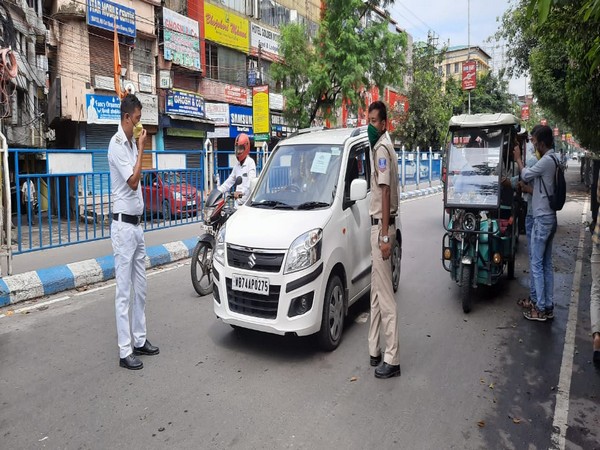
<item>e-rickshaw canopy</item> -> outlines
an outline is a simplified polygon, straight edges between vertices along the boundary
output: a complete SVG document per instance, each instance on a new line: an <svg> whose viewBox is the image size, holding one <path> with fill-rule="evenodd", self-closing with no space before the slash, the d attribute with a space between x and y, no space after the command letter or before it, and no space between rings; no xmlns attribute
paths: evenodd
<svg viewBox="0 0 600 450"><path fill-rule="evenodd" d="M494 114L470 114L472 115L465 114L454 116L449 120L449 127L450 131L454 131L463 128L492 127L496 126L519 125L519 120L515 115L504 113L498 113Z"/></svg>

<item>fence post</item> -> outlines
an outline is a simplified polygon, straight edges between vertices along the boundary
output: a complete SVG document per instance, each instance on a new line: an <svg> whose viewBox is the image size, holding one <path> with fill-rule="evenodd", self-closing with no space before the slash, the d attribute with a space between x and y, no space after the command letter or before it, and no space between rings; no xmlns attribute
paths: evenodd
<svg viewBox="0 0 600 450"><path fill-rule="evenodd" d="M417 191L421 188L419 187L420 181L420 153L420 147L418 146L417 145L415 162L416 178L416 189Z"/></svg>
<svg viewBox="0 0 600 450"><path fill-rule="evenodd" d="M213 149L212 142L207 138L204 144L204 157L205 161L204 168L204 193L208 192L213 189L213 175L212 169Z"/></svg>
<svg viewBox="0 0 600 450"><path fill-rule="evenodd" d="M429 148L429 186L431 189L432 185L432 165L433 153L431 145Z"/></svg>
<svg viewBox="0 0 600 450"><path fill-rule="evenodd" d="M2 153L2 177L4 181L0 194L5 190L5 195L0 195L0 232L2 236L0 248L1 248L0 256L6 257L7 263L7 269L8 275L12 275L12 212L10 183L9 176L8 153L7 140L0 130L0 149ZM6 198L6 205L4 205L3 198ZM0 265L0 276L2 275Z"/></svg>
<svg viewBox="0 0 600 450"><path fill-rule="evenodd" d="M405 147L403 144L401 151L401 183L402 191L404 194L405 190Z"/></svg>

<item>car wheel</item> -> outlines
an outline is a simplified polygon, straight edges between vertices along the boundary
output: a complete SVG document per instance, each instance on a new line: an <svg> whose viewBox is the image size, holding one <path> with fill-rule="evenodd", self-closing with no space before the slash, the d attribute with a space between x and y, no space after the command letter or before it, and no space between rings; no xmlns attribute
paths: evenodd
<svg viewBox="0 0 600 450"><path fill-rule="evenodd" d="M333 275L328 282L324 299L323 306L321 328L318 334L319 346L326 351L333 351L340 343L344 325L345 307L345 289L338 275Z"/></svg>

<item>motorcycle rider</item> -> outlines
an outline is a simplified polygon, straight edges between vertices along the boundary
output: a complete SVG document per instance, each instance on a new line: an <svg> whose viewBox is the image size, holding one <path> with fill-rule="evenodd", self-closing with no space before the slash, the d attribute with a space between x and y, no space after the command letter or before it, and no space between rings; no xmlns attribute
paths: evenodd
<svg viewBox="0 0 600 450"><path fill-rule="evenodd" d="M256 177L256 165L253 159L249 157L250 149L250 140L247 134L241 133L235 138L235 154L238 161L232 170L230 175L217 189L222 193L226 193L235 185L237 177L242 177L242 183L236 186L236 189L233 195L235 200L235 207L236 209L245 203L250 192L250 181Z"/></svg>

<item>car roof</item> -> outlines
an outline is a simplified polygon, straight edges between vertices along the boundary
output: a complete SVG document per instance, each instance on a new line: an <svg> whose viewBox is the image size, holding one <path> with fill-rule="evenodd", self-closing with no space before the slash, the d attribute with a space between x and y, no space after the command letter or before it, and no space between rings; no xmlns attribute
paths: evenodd
<svg viewBox="0 0 600 450"><path fill-rule="evenodd" d="M280 146L284 145L309 144L344 145L345 142L349 137L358 136L362 134L366 137L366 127L359 128L340 128L330 129L314 128L298 130L298 132L287 138L279 143Z"/></svg>
<svg viewBox="0 0 600 450"><path fill-rule="evenodd" d="M495 114L465 114L454 116L450 119L449 125L450 129L466 128L511 125L517 125L520 123L518 118L511 114L501 113L497 113Z"/></svg>

